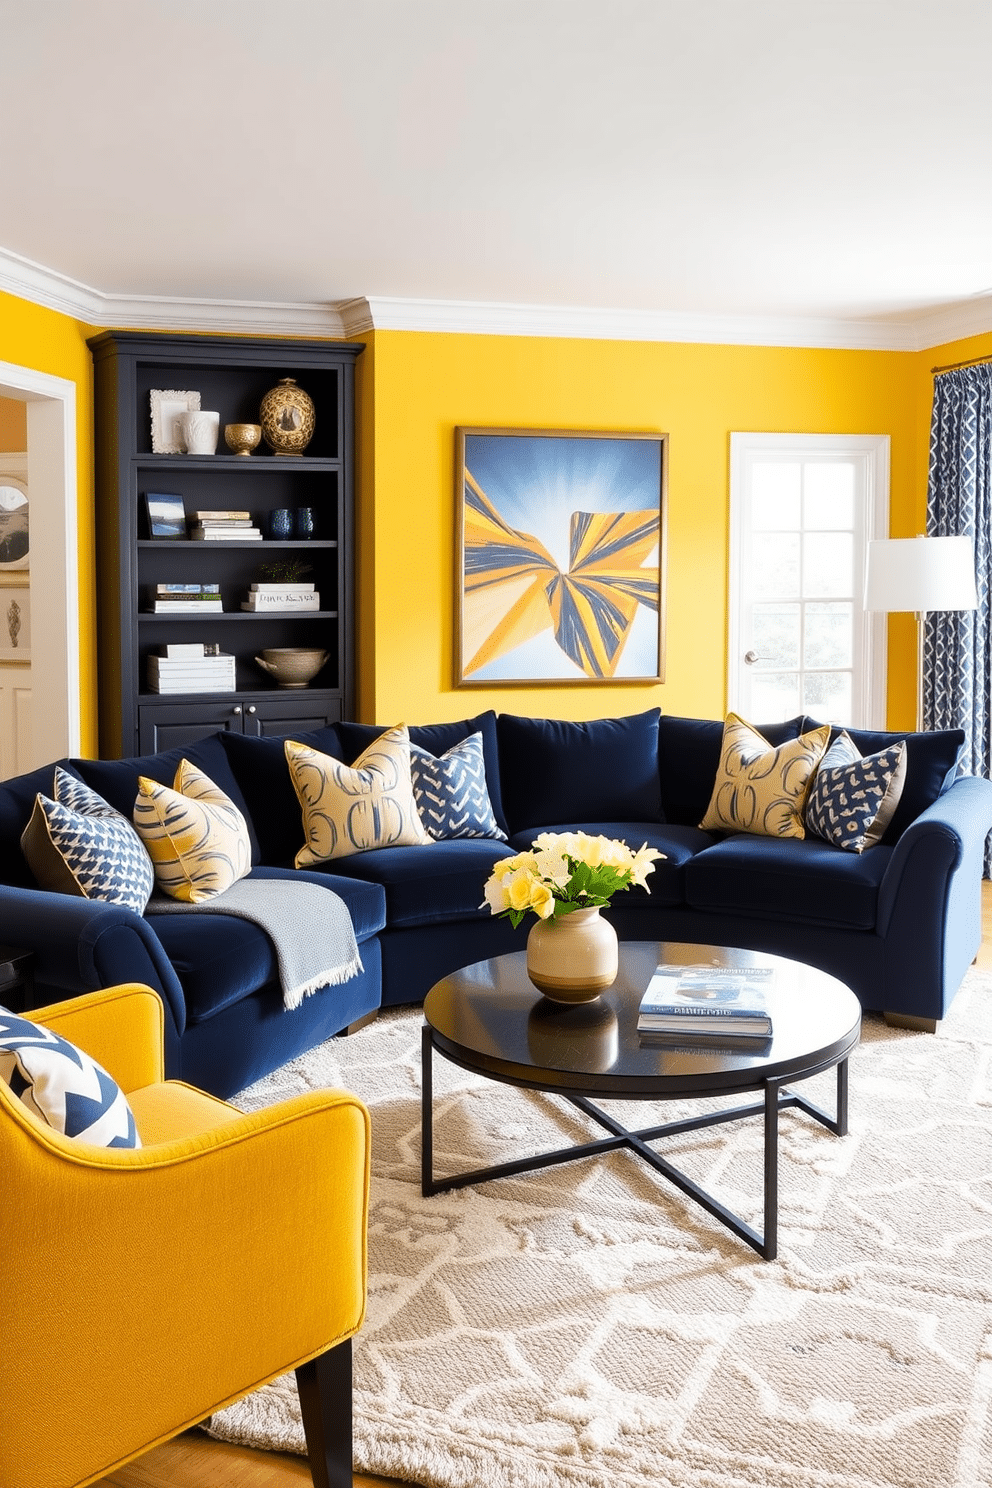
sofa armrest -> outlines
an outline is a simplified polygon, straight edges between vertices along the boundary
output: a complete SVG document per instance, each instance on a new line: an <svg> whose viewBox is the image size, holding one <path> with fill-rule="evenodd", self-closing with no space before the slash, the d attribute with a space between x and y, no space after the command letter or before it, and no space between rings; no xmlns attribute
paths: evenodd
<svg viewBox="0 0 992 1488"><path fill-rule="evenodd" d="M36 889L0 886L0 941L35 953L34 977L43 994L51 998L60 991L69 997L98 988L138 982L160 993L165 1004L167 1025L171 1022L178 1037L185 1031L185 999L178 979L152 927L135 912L122 906Z"/></svg>
<svg viewBox="0 0 992 1488"><path fill-rule="evenodd" d="M125 1093L164 1080L164 1011L161 997L150 988L137 985L125 985L94 992L32 1011L31 1018L84 1050L111 1074Z"/></svg>
<svg viewBox="0 0 992 1488"><path fill-rule="evenodd" d="M886 1006L927 1018L941 1018L981 943L981 886L986 838L992 827L992 781L978 777L960 777L906 829L896 844L880 886L876 930L891 946L886 956ZM927 985L942 987L943 1005L923 1007L914 991Z"/></svg>

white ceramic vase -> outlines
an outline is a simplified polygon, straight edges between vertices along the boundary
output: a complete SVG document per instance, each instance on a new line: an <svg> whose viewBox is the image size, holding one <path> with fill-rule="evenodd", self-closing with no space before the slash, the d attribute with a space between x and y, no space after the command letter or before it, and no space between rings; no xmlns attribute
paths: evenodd
<svg viewBox="0 0 992 1488"><path fill-rule="evenodd" d="M567 1003L590 1002L614 982L618 969L618 943L615 928L600 916L599 906L574 911L558 919L538 920L530 930L527 943L527 972L532 982L551 1000Z"/></svg>
<svg viewBox="0 0 992 1488"><path fill-rule="evenodd" d="M216 453L219 435L219 413L215 411L204 411L196 410L183 413L178 421L182 439L185 445L187 455L212 455Z"/></svg>

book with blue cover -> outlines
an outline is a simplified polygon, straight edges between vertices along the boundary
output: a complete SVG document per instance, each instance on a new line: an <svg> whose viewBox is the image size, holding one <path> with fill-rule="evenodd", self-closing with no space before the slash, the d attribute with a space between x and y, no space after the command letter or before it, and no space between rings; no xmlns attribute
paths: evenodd
<svg viewBox="0 0 992 1488"><path fill-rule="evenodd" d="M725 1036L733 1034L764 1038L773 1032L766 997L775 972L770 967L746 967L734 968L705 965L676 966L659 966L639 1004L637 1027L640 1032Z"/></svg>

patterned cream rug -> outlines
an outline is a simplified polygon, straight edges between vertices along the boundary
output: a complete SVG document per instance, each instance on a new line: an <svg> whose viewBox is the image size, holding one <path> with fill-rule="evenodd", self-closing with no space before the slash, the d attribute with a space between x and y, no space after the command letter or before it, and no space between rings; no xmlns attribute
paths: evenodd
<svg viewBox="0 0 992 1488"><path fill-rule="evenodd" d="M438 1488L986 1488L992 1479L992 974L972 971L937 1037L894 1031L871 1016L851 1065L851 1135L841 1140L795 1111L781 1117L780 1259L768 1264L632 1156L617 1153L425 1200L419 1190L420 1012L391 1013L357 1036L327 1044L245 1092L236 1103L249 1110L307 1088L343 1084L371 1106L374 1136L368 1321L355 1344L355 1468ZM472 1078L438 1058L436 1072L435 1171L494 1162L581 1135L585 1121L563 1103ZM687 1172L760 1227L760 1121L689 1134L664 1148ZM305 1450L291 1375L213 1418L213 1435L258 1447ZM833 1076L805 1082L809 1095L832 1108ZM649 1108L614 1104L632 1124L647 1125Z"/></svg>

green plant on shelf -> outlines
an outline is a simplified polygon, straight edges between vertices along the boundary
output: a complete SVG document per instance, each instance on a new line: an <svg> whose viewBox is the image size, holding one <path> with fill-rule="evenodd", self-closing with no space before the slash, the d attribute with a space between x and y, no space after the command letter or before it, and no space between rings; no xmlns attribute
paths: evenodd
<svg viewBox="0 0 992 1488"><path fill-rule="evenodd" d="M264 564L259 569L260 578L264 581L279 583L294 583L301 580L313 571L313 565L298 557L290 557Z"/></svg>

